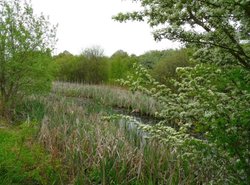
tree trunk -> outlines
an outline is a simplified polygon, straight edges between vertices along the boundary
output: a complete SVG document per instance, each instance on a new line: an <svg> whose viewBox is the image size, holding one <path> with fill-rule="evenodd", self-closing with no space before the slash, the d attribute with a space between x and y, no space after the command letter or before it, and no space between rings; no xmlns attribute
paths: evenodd
<svg viewBox="0 0 250 185"><path fill-rule="evenodd" d="M0 99L0 118L7 119L5 120L10 120L11 118L11 112L9 108L10 108L9 104L11 103L7 101L6 97L1 96Z"/></svg>

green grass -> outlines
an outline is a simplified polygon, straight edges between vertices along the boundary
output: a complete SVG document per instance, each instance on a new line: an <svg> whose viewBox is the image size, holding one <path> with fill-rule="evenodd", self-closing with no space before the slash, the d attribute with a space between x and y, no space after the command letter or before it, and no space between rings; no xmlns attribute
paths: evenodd
<svg viewBox="0 0 250 185"><path fill-rule="evenodd" d="M39 144L34 141L34 135L36 131L35 125L30 123L25 123L17 127L4 127L0 128L0 184L5 185L16 185L39 184L52 184L56 183L60 181L59 168L59 163L55 162L52 163L50 155L47 154Z"/></svg>

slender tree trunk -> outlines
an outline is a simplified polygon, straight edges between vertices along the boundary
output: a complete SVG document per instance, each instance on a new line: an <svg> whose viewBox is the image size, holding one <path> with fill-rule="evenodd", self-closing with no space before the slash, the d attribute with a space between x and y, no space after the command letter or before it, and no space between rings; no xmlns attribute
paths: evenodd
<svg viewBox="0 0 250 185"><path fill-rule="evenodd" d="M10 109L11 105L10 99L8 97L6 93L4 93L0 95L0 117L1 117L8 120L11 118L11 113Z"/></svg>
<svg viewBox="0 0 250 185"><path fill-rule="evenodd" d="M6 102L5 102L3 97L1 97L0 102L0 117L5 118L6 118L7 114L7 112L6 109L7 111L6 106Z"/></svg>

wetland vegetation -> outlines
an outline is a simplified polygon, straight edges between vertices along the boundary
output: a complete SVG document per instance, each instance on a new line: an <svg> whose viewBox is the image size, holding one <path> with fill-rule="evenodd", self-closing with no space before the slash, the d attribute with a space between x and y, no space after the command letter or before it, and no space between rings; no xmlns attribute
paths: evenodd
<svg viewBox="0 0 250 185"><path fill-rule="evenodd" d="M249 28L250 18L248 10L250 5L248 0L234 1L223 0L215 1L185 1L141 0L142 12L120 13L112 19L123 22L127 20L142 21L146 19L152 28L167 23L167 27L154 31L154 38L160 40L166 38L183 42L183 48L158 51L149 51L139 56L129 54L124 51L119 50L109 57L103 55L103 50L99 47L86 48L80 55L74 55L66 51L54 56L52 54L56 39L56 28L43 16L34 16L32 7L28 2L3 0L0 4L0 152L0 184L73 184L77 185L94 184L148 185L161 184L167 185L178 184L249 184L250 100L250 61ZM191 27L200 27L203 31L189 30L183 29L187 23Z"/></svg>

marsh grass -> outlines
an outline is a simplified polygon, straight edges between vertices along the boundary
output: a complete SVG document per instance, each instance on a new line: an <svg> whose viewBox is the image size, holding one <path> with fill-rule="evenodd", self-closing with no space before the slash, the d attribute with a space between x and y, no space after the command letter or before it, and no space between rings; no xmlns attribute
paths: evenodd
<svg viewBox="0 0 250 185"><path fill-rule="evenodd" d="M101 104L107 107L119 108L129 110L139 114L144 115L154 116L157 111L161 108L161 105L154 100L154 99L142 94L138 92L133 93L127 90L120 87L111 86L107 85L89 85L85 84L85 85L74 83L57 82L54 83L52 92L59 94L66 97L79 98L86 101L91 99L97 103Z"/></svg>
<svg viewBox="0 0 250 185"><path fill-rule="evenodd" d="M107 122L103 117L109 115L109 111L106 111L107 106L118 106L125 105L129 107L132 102L126 95L127 91L120 89L110 89L110 87L100 86L89 86L85 87L77 84L68 84L56 83L53 92L49 97L40 99L46 106L45 116L42 122L39 134L39 140L50 153L53 159L60 159L68 176L64 180L65 184L165 184L196 184L201 181L196 179L197 174L193 173L193 168L185 161L180 159L180 150L176 147L167 146L156 139L150 139L144 138L142 143L142 135L138 134L138 130L132 129L125 122L122 126L118 121ZM94 100L94 104L84 101L85 98ZM83 102L79 103L74 97L83 98ZM99 99L103 102L98 104ZM130 94L130 98L134 95ZM118 100L121 96L122 100ZM133 105L138 106L138 103Z"/></svg>

